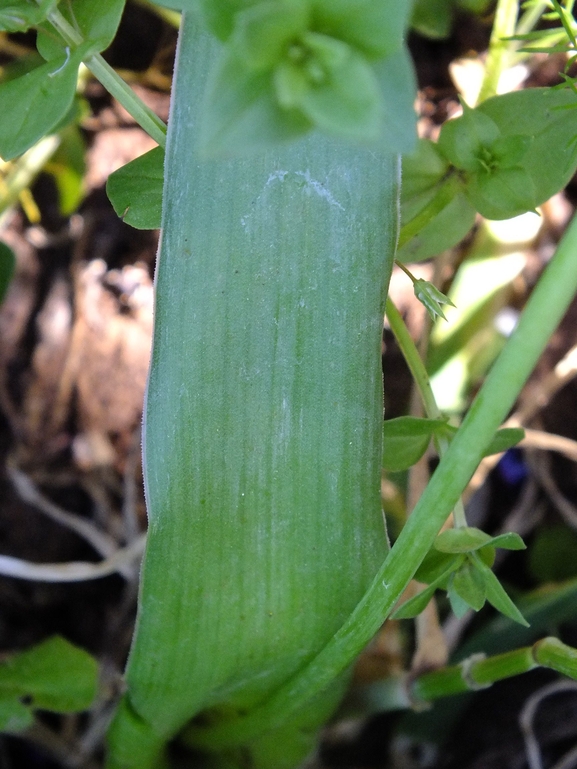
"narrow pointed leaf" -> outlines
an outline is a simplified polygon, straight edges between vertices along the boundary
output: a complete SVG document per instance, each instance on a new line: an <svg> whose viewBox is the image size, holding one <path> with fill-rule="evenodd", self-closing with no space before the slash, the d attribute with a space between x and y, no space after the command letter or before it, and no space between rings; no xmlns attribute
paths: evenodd
<svg viewBox="0 0 577 769"><path fill-rule="evenodd" d="M448 529L440 533L435 540L434 547L441 552L446 553L467 553L478 549L491 542L491 537L480 529L472 527L456 528Z"/></svg>
<svg viewBox="0 0 577 769"><path fill-rule="evenodd" d="M489 603L498 611L512 620L528 628L529 624L507 594L497 578L489 567L484 564L481 559L475 559L477 566L484 577L486 588L486 597Z"/></svg>
<svg viewBox="0 0 577 769"><path fill-rule="evenodd" d="M458 562L455 562L440 576L426 588L415 596L404 603L392 613L391 618L396 619L409 619L415 617L423 611L433 596L436 590L443 586L445 582L451 574L458 566Z"/></svg>

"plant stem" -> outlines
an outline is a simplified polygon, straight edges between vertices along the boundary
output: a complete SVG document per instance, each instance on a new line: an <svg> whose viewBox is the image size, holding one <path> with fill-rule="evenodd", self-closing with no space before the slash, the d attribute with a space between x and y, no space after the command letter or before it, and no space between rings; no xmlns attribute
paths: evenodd
<svg viewBox="0 0 577 769"><path fill-rule="evenodd" d="M511 54L510 43L506 38L510 37L515 34L519 4L517 0L498 0L488 53L484 80L478 98L479 103L497 94L499 82L502 72L510 66L509 58Z"/></svg>
<svg viewBox="0 0 577 769"><path fill-rule="evenodd" d="M432 419L441 419L442 415L436 402L428 374L420 355L397 308L389 297L386 304L386 313L390 326L412 375L424 405L426 415ZM453 510L455 525L460 528L467 525L463 501L459 498ZM443 456L449 446L449 441L443 437L437 437L436 443L439 455ZM400 263L396 264L414 281L414 276Z"/></svg>
<svg viewBox="0 0 577 769"><path fill-rule="evenodd" d="M109 92L127 111L142 128L163 148L166 143L166 125L134 92L130 87L98 53L87 57L84 63L93 74ZM81 36L57 9L50 13L48 19L68 45L78 46L84 42Z"/></svg>
<svg viewBox="0 0 577 769"><path fill-rule="evenodd" d="M455 173L449 173L441 182L434 196L419 212L416 216L404 225L401 229L397 248L400 249L404 246L416 235L451 202L459 190L460 182L458 175Z"/></svg>
<svg viewBox="0 0 577 769"><path fill-rule="evenodd" d="M574 218L556 252L533 292L516 328L489 374L429 484L367 592L348 619L321 652L271 698L248 716L223 727L189 729L189 741L200 746L239 744L268 728L274 728L337 678L369 642L393 608L431 546L440 528L468 482L493 434L504 420L552 334L563 316L577 289L577 218Z"/></svg>

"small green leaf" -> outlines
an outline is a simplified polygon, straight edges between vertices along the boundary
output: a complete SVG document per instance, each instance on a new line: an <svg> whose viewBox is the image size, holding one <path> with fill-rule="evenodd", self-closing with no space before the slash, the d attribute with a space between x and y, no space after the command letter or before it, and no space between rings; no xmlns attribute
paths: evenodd
<svg viewBox="0 0 577 769"><path fill-rule="evenodd" d="M434 548L439 551L445 553L467 553L472 552L490 543L492 538L489 535L477 528L472 527L451 528L441 532L436 538L434 544Z"/></svg>
<svg viewBox="0 0 577 769"><path fill-rule="evenodd" d="M230 47L225 46L219 63L209 81L204 109L199 151L205 156L228 156L240 153L260 150L300 137L312 129L312 123L298 110L285 110L279 107L270 72L256 72L247 68Z"/></svg>
<svg viewBox="0 0 577 769"><path fill-rule="evenodd" d="M415 617L424 610L438 588L442 587L449 576L458 566L457 561L455 564L451 565L439 578L418 594L404 603L392 613L391 618L396 619L409 619Z"/></svg>
<svg viewBox="0 0 577 769"><path fill-rule="evenodd" d="M484 456L489 456L493 454L502 453L515 446L525 437L525 431L521 428L501 428L494 436L484 453Z"/></svg>
<svg viewBox="0 0 577 769"><path fill-rule="evenodd" d="M107 194L118 216L133 227L140 229L159 229L161 225L164 161L164 149L157 147L130 162L109 176L106 187Z"/></svg>
<svg viewBox="0 0 577 769"><path fill-rule="evenodd" d="M1 304L5 296L14 273L16 264L16 259L12 250L4 243L0 240L0 304Z"/></svg>
<svg viewBox="0 0 577 769"><path fill-rule="evenodd" d="M497 168L487 172L483 170L469 177L465 189L465 193L470 202L481 215L488 219L498 220L510 218L535 209L537 203L537 199L534 182L526 169L520 166L515 167Z"/></svg>
<svg viewBox="0 0 577 769"><path fill-rule="evenodd" d="M465 558L462 554L456 554L458 555L442 553L433 548L431 548L416 572L414 577L417 581L429 584L436 581L443 575L455 570L464 562ZM440 587L446 588L445 584Z"/></svg>
<svg viewBox="0 0 577 769"><path fill-rule="evenodd" d="M313 0L312 4L316 29L327 35L345 41L371 58L381 58L394 52L401 47L410 12L410 3L388 3L381 0Z"/></svg>
<svg viewBox="0 0 577 769"><path fill-rule="evenodd" d="M98 669L96 662L92 656L57 635L28 650L9 656L0 663L0 692L3 696L14 695L20 698L30 699L30 707L64 713L85 710L92 704L97 690Z"/></svg>
<svg viewBox="0 0 577 769"><path fill-rule="evenodd" d="M529 624L502 587L499 581L490 568L486 566L480 558L474 556L477 567L484 577L486 588L486 597L490 604L501 613L518 623L529 628Z"/></svg>
<svg viewBox="0 0 577 769"><path fill-rule="evenodd" d="M521 537L516 532L508 532L491 538L487 544L495 548L517 551L515 550L523 550L527 548Z"/></svg>
<svg viewBox="0 0 577 769"><path fill-rule="evenodd" d="M383 450L383 467L390 472L397 472L407 469L416 463L424 454L431 439L445 423L443 420L435 420L406 416L388 420L385 420L383 428L384 445Z"/></svg>
<svg viewBox="0 0 577 769"><path fill-rule="evenodd" d="M0 32L6 32L11 33L20 32L24 32L43 21L56 5L59 0L43 0L39 4L25 0L17 0L0 8Z"/></svg>
<svg viewBox="0 0 577 769"><path fill-rule="evenodd" d="M55 128L71 107L75 94L78 68L87 49L82 47L62 59L50 61L15 79L0 84L0 111L2 118L0 125L0 156L5 160L9 160L20 155L46 134Z"/></svg>
<svg viewBox="0 0 577 769"><path fill-rule="evenodd" d="M462 618L471 607L468 602L463 599L456 591L452 585L449 585L447 592L451 607L453 612L457 618Z"/></svg>
<svg viewBox="0 0 577 769"><path fill-rule="evenodd" d="M317 71L311 71L308 80L308 87L301 90L300 99L295 104L315 126L326 132L345 139L369 143L376 142L380 135L384 109L379 84L374 71L368 61L346 44L327 36L309 33L303 37L303 41L314 56L307 65L309 69L315 62L318 67Z"/></svg>
<svg viewBox="0 0 577 769"><path fill-rule="evenodd" d="M14 734L25 730L32 725L34 718L31 710L23 704L17 696L13 694L5 694L0 691L0 733Z"/></svg>
<svg viewBox="0 0 577 769"><path fill-rule="evenodd" d="M452 576L449 586L449 596L451 599L451 590L455 592L466 604L476 611L479 611L484 605L486 598L486 589L484 576L478 570L471 561L467 559L463 564Z"/></svg>
<svg viewBox="0 0 577 769"><path fill-rule="evenodd" d="M480 170L485 160L485 154L500 136L500 131L496 123L488 116L463 104L464 111L462 117L446 122L441 131L438 143L438 148L445 157L456 168L474 173Z"/></svg>
<svg viewBox="0 0 577 769"><path fill-rule="evenodd" d="M441 305L443 304L455 306L451 300L431 283L423 279L416 279L413 285L415 296L425 307L431 319L435 321L438 316L446 320Z"/></svg>
<svg viewBox="0 0 577 769"><path fill-rule="evenodd" d="M302 49L297 41L307 29L310 21L309 9L304 1L296 2L268 0L238 13L231 41L238 55L251 69L270 69L292 50L297 56Z"/></svg>

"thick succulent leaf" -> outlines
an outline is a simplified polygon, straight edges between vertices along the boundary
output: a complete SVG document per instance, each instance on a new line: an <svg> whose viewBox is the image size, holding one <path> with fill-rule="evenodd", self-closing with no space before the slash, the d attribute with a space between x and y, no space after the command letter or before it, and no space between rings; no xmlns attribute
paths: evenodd
<svg viewBox="0 0 577 769"><path fill-rule="evenodd" d="M98 673L97 663L92 656L57 635L30 649L7 657L0 664L0 693L16 694L21 698L25 698L31 708L38 708L63 713L80 711L88 708L96 697Z"/></svg>
<svg viewBox="0 0 577 769"><path fill-rule="evenodd" d="M383 430L384 441L383 460L383 467L390 472L396 472L408 469L423 456L433 436L444 430L447 423L443 420L436 420L406 416L384 421Z"/></svg>
<svg viewBox="0 0 577 769"><path fill-rule="evenodd" d="M130 162L109 176L106 187L107 194L116 212L125 222L138 229L156 229L160 227L162 207L164 158L164 149L157 147Z"/></svg>
<svg viewBox="0 0 577 769"><path fill-rule="evenodd" d="M0 111L2 118L0 125L0 155L5 161L21 155L37 141L56 127L71 107L75 95L78 67L89 47L81 47L71 54L44 64L21 76L0 85Z"/></svg>
<svg viewBox="0 0 577 769"><path fill-rule="evenodd" d="M0 303L3 301L14 273L16 262L15 256L12 250L4 243L0 240Z"/></svg>

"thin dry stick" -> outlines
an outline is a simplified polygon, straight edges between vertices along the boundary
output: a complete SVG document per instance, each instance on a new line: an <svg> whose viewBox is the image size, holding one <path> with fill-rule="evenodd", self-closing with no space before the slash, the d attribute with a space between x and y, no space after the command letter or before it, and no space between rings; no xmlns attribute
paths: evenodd
<svg viewBox="0 0 577 769"><path fill-rule="evenodd" d="M553 477L549 457L545 456L538 461L529 453L528 458L532 471L537 480L549 497L551 501L566 523L572 528L577 529L577 507L570 502L560 491Z"/></svg>
<svg viewBox="0 0 577 769"><path fill-rule="evenodd" d="M118 545L112 537L96 528L93 524L63 509L44 496L26 474L14 467L7 466L7 471L10 478L21 499L31 505L57 523L73 531L91 545L98 553L106 558L114 555L118 550ZM120 561L117 570L127 579L132 579L134 575L132 566Z"/></svg>
<svg viewBox="0 0 577 769"><path fill-rule="evenodd" d="M543 769L542 759L538 740L534 730L534 721L537 709L545 698L562 692L573 691L577 692L577 682L564 679L545 686L540 689L527 700L519 716L519 723L525 743L525 748L529 769Z"/></svg>
<svg viewBox="0 0 577 769"><path fill-rule="evenodd" d="M124 572L129 569L133 573L133 563L143 554L147 535L143 534L133 543L127 547L118 550L108 558L98 563L82 562L71 562L59 564L39 564L33 563L9 556L0 555L0 574L11 577L26 580L56 583L57 582L71 582L84 581L103 577L118 572Z"/></svg>

